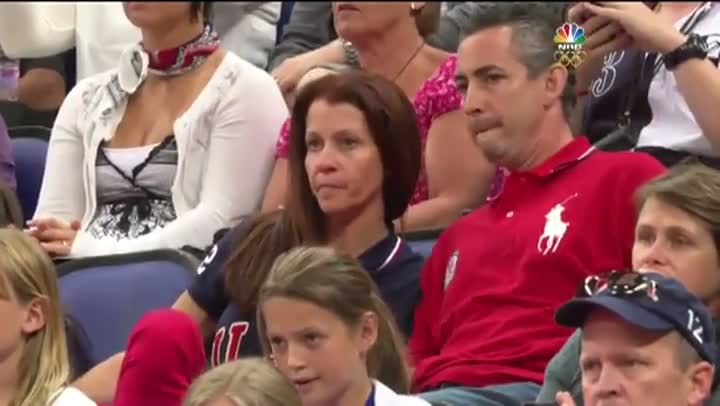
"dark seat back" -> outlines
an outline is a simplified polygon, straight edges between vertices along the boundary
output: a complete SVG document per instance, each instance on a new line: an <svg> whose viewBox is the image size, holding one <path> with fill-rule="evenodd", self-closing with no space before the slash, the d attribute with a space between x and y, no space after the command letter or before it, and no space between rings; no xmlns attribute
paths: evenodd
<svg viewBox="0 0 720 406"><path fill-rule="evenodd" d="M43 179L48 148L49 129L35 126L10 128L9 133L11 138L17 183L17 196L20 202L25 220L31 219L35 212Z"/></svg>
<svg viewBox="0 0 720 406"><path fill-rule="evenodd" d="M60 296L67 314L74 319L88 338L83 345L90 347L82 349L92 366L125 349L130 332L138 320L148 311L171 306L194 279L197 265L186 256L174 250L155 250L145 252L88 258L68 261L58 266Z"/></svg>

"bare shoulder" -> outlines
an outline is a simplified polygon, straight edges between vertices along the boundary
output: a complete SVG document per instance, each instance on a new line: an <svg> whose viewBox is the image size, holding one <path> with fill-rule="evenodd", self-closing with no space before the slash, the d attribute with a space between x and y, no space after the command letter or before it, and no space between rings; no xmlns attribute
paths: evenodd
<svg viewBox="0 0 720 406"><path fill-rule="evenodd" d="M447 61L447 60L452 54L441 49L433 47L426 43L425 50L423 56L423 60L427 66L431 67L432 71L436 70Z"/></svg>

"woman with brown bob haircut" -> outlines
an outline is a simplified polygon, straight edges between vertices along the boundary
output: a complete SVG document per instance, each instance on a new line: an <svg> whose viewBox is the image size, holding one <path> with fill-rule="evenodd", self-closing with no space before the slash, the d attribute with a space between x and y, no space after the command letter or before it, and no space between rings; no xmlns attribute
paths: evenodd
<svg viewBox="0 0 720 406"><path fill-rule="evenodd" d="M340 252L357 258L379 288L382 298L386 301L403 333L411 333L414 309L420 296L419 275L423 260L392 231L392 222L405 211L415 188L421 161L420 140L413 107L401 90L391 82L377 75L352 71L324 77L308 84L297 97L293 112L289 186L291 193L285 209L247 219L224 236L210 251L198 270L198 276L190 288L179 297L172 308L191 316L181 320L192 320L206 339L215 334L209 352L210 364L214 366L242 357L262 354L255 317L258 294L276 258L293 247L310 244L331 246ZM77 384L99 402L110 401L125 353L115 356L98 366ZM149 351L156 360L158 349L172 347L167 341L180 339L142 320L135 330L142 333L142 340L129 339L140 349L130 347L128 351ZM176 326L171 330L180 331L186 327ZM143 358L135 353L133 359Z"/></svg>
<svg viewBox="0 0 720 406"><path fill-rule="evenodd" d="M464 210L476 208L483 204L497 178L502 175L476 148L468 131L467 118L461 108L462 96L455 83L458 56L427 44L425 38L436 30L441 10L441 2L332 2L333 26L339 37L357 51L352 63L363 70L377 74L396 83L413 105L420 134L423 162L415 189L406 212L395 220L396 229L403 232L445 228L458 219ZM287 185L292 173L290 140L294 121L290 119L291 125L284 124L277 144L275 166L264 196L262 210L273 210L279 205L286 205L294 190ZM288 91L287 68L279 68L272 71L281 88Z"/></svg>

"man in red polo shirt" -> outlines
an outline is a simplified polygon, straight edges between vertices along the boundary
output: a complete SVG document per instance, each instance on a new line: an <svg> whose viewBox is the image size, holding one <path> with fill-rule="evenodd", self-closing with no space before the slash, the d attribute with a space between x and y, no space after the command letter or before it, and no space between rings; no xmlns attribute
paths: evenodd
<svg viewBox="0 0 720 406"><path fill-rule="evenodd" d="M595 150L584 137L573 137L566 118L575 98L568 81L568 69L555 61L554 31L563 23L560 9L544 3L496 3L495 7L471 18L471 29L459 47L458 86L465 93L464 110L469 117L471 134L483 153L494 162L510 171L500 191L486 204L449 227L439 239L421 275L422 300L416 311L414 329L409 346L415 369L413 390L426 400L452 406L497 406L519 405L536 397L547 362L561 347L572 331L554 324L554 310L575 293L576 287L588 274L629 267L635 220L633 196L638 186L662 173L665 168L649 155L630 152L609 153Z"/></svg>

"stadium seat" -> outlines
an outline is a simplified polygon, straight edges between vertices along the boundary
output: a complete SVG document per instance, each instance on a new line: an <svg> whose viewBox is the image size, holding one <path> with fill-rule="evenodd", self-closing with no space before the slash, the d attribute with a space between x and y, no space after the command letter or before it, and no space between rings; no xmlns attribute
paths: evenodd
<svg viewBox="0 0 720 406"><path fill-rule="evenodd" d="M35 212L44 174L48 145L49 129L42 127L34 127L30 130L26 127L10 128L9 132L11 139L13 151L12 155L16 165L17 195L22 207L25 220L31 219Z"/></svg>
<svg viewBox="0 0 720 406"><path fill-rule="evenodd" d="M10 127L8 130L10 138L34 138L49 141L51 133L51 129L43 126L37 125L22 125L18 126Z"/></svg>
<svg viewBox="0 0 720 406"><path fill-rule="evenodd" d="M91 367L126 348L128 337L136 322L148 311L171 306L179 296L192 282L196 273L197 264L177 251L166 249L127 254L77 259L62 263L58 267L60 298L67 313L75 321L86 338L85 343L90 347L83 350Z"/></svg>
<svg viewBox="0 0 720 406"><path fill-rule="evenodd" d="M402 235L403 238L414 251L427 259L430 255L437 239L443 230L424 230L414 232L406 233Z"/></svg>

